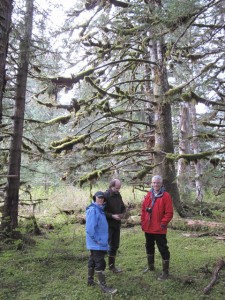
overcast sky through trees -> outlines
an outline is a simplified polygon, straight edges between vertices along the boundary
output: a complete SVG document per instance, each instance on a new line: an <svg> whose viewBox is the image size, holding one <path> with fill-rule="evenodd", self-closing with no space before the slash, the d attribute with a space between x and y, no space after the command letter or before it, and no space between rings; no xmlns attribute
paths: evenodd
<svg viewBox="0 0 225 300"><path fill-rule="evenodd" d="M65 20L67 16L67 11L73 6L75 2L69 1L54 0L53 2L54 8L51 9L50 17L49 26L55 28L63 26ZM63 90L59 93L58 98L61 103L65 104L69 104L71 100L74 96L74 92L73 89L66 92ZM48 0L36 0L36 2L42 9L47 10L49 9L50 5ZM197 114L198 113L204 113L207 111L207 107L204 104L200 103L196 105ZM73 72L75 68L70 68L66 70L65 70L60 74L59 75L67 77L68 77L72 76L70 75L77 72ZM81 21L84 21L84 15L81 15ZM64 9L61 9L63 5Z"/></svg>

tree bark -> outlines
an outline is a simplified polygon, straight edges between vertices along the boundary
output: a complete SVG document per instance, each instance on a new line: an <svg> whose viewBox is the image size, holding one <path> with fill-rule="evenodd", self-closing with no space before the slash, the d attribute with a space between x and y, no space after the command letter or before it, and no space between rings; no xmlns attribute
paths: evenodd
<svg viewBox="0 0 225 300"><path fill-rule="evenodd" d="M1 0L0 5L0 125L2 122L2 113L3 109L2 104L4 91L6 82L5 75L5 71L6 61L8 46L8 40L10 28L11 19L12 11L12 5L13 1L11 0Z"/></svg>
<svg viewBox="0 0 225 300"><path fill-rule="evenodd" d="M203 199L203 193L202 174L202 168L200 159L196 159L194 163L195 171L195 181L196 195L195 202L198 203L202 203ZM193 133L192 131L193 140L192 145L194 154L200 153L199 152L199 145L197 137L196 137L198 133L197 130L197 126L196 109L195 105L192 104L191 109L192 121Z"/></svg>
<svg viewBox="0 0 225 300"><path fill-rule="evenodd" d="M172 121L171 106L164 95L169 90L168 77L165 64L165 42L163 37L156 38L153 31L150 28L148 32L150 42L149 43L150 60L156 63L155 65L151 65L151 69L153 89L153 93L155 128L155 152L154 159L156 167L154 169L154 174L159 174L163 177L165 189L171 194L175 208L180 216L185 216L181 203L176 178L176 173L174 161L166 158L165 153L174 153L172 125ZM151 10L153 7L161 9L161 3L158 1L151 1Z"/></svg>
<svg viewBox="0 0 225 300"><path fill-rule="evenodd" d="M32 32L33 14L33 0L26 0L26 13L24 25L24 34L20 42L20 50L19 67L17 75L16 92L15 102L14 121L14 125L12 138L11 143L9 156L8 181L6 191L6 195L2 220L2 229L8 232L12 232L18 225L18 210L19 198L20 178L21 156L22 141L24 121L25 104L26 96L26 91L28 72L29 60L29 56L31 41Z"/></svg>
<svg viewBox="0 0 225 300"><path fill-rule="evenodd" d="M185 154L190 153L190 144L189 140L190 134L190 120L189 103L185 103L180 105L180 118L179 147L179 154ZM180 185L184 185L184 183L186 187L187 182L190 182L190 164L186 162L187 161L183 158L182 158L178 160L177 174Z"/></svg>

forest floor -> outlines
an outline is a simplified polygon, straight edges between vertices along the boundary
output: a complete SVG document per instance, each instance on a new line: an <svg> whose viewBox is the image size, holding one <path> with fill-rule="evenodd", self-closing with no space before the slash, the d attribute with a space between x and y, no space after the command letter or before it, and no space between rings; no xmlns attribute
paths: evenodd
<svg viewBox="0 0 225 300"><path fill-rule="evenodd" d="M160 254L156 248L156 268L155 272L142 273L148 263L145 252L145 239L140 227L140 203L126 202L128 213L123 221L121 233L121 243L117 258L117 266L123 269L122 274L113 274L106 268L106 278L109 285L114 287L119 291L114 295L107 295L102 292L97 284L93 287L88 287L86 283L87 279L87 263L89 254L86 249L85 230L85 211L87 195L83 196L76 191L73 195L70 190L67 196L63 190L63 196L59 193L52 196L52 203L48 201L48 207L36 209L34 218L22 223L21 230L23 238L15 241L10 239L0 240L0 300L12 299L21 300L66 300L115 299L148 300L152 299L167 300L198 300L202 299L219 300L225 299L225 267L224 263L225 257L225 225L224 204L212 205L204 204L204 209L195 208L191 217L182 219L176 213L168 228L168 243L171 254L170 269L170 276L168 280L162 282L157 280L157 276L161 273L162 268ZM40 230L38 235L34 233L34 220ZM69 206L68 197L72 198ZM21 207L21 214L26 213Z"/></svg>
<svg viewBox="0 0 225 300"><path fill-rule="evenodd" d="M168 241L171 254L170 275L168 280L161 282L156 279L162 270L160 254L156 250L156 272L142 273L147 264L144 235L139 226L123 227L121 233L121 243L117 259L117 266L123 269L123 273L115 275L106 268L106 278L109 285L119 289L115 296L103 294L98 285L91 287L86 286L87 276L87 263L89 254L85 246L85 224L74 223L76 224L68 224L50 229L42 229L42 233L37 236L26 236L25 240L12 244L6 242L1 244L0 259L1 276L0 281L0 300L12 299L23 300L59 300L66 299L70 300L109 299L128 299L139 300L152 298L165 300L180 299L184 300L203 299L220 300L225 299L225 270L224 266L225 246L224 240L216 239L216 235L208 234L200 231L178 230L170 228L168 232Z"/></svg>

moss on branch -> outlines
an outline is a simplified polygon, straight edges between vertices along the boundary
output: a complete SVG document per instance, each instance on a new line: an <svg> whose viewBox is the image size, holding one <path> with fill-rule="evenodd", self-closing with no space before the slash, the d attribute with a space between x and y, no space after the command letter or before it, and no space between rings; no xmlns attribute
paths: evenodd
<svg viewBox="0 0 225 300"><path fill-rule="evenodd" d="M74 109L75 110L79 110L79 105L76 101L76 100L73 99L73 103L69 105L57 104L56 104L49 102L43 102L39 100L37 100L37 103L41 105L45 106L49 108L66 109L66 110L71 111Z"/></svg>
<svg viewBox="0 0 225 300"><path fill-rule="evenodd" d="M64 150L71 150L75 144L82 143L84 143L86 138L90 135L88 134L84 134L86 135L83 135L75 137L67 137L62 140L58 141L52 142L49 148L55 151L55 153L60 153Z"/></svg>
<svg viewBox="0 0 225 300"><path fill-rule="evenodd" d="M23 136L23 140L22 142L23 148L29 152L29 151L33 151L32 150L26 143L25 145L25 141L29 142L32 146L36 147L36 148L40 153L44 154L45 152L46 151L37 144L39 143L37 143L33 140L27 137Z"/></svg>
<svg viewBox="0 0 225 300"><path fill-rule="evenodd" d="M117 99L120 98L120 95L111 93L109 93L101 88L95 83L94 82L91 77L87 77L87 75L85 78L86 82L87 82L94 88L98 91L100 95L99 95L101 99L102 97L103 96L108 95L113 98Z"/></svg>
<svg viewBox="0 0 225 300"><path fill-rule="evenodd" d="M91 150L95 152L96 153L104 154L111 153L113 150L115 146L115 144L107 143L99 146L93 145L89 145L85 146L86 151L87 150Z"/></svg>
<svg viewBox="0 0 225 300"><path fill-rule="evenodd" d="M187 162L199 160L197 159L209 159L209 156L211 156L215 154L215 151L207 151L209 152L205 152L194 154L182 154L168 153L166 154L166 158L170 160L174 160L176 161L182 158L186 160Z"/></svg>
<svg viewBox="0 0 225 300"><path fill-rule="evenodd" d="M182 91L182 89L187 85L185 84L181 84L181 85L174 87L168 90L165 94L165 96L172 96L176 94L180 94Z"/></svg>
<svg viewBox="0 0 225 300"><path fill-rule="evenodd" d="M51 82L57 85L67 86L68 87L72 87L73 85L73 84L77 83L81 80L82 80L87 76L91 75L95 70L95 68L90 68L90 69L83 71L76 75L76 76L72 74L71 77L59 77L61 76L54 78L50 78Z"/></svg>
<svg viewBox="0 0 225 300"><path fill-rule="evenodd" d="M106 68L107 66L120 64L121 63L128 62L143 63L157 65L155 62L147 60L142 59L138 59L128 58L129 59L124 59L116 61L113 61L97 67L86 70L77 74L78 75L71 74L71 77L64 77L60 76L52 78L50 77L47 78L51 83L56 85L58 88L59 90L60 88L62 89L63 87L72 88L74 84L78 83L86 77L88 77L94 73L96 71L103 68ZM111 96L115 98L116 96L118 99L118 95L114 94L108 94ZM101 89L100 88L101 92L104 91L105 93L107 92Z"/></svg>
<svg viewBox="0 0 225 300"><path fill-rule="evenodd" d="M66 116L60 116L45 122L45 124L51 125L55 124L60 123L64 125L68 123L68 122L71 118L71 115L70 114Z"/></svg>
<svg viewBox="0 0 225 300"><path fill-rule="evenodd" d="M153 168L154 170L155 165L150 165L152 166L147 166L136 174L132 179L134 180L135 179L140 179L140 180L144 178Z"/></svg>
<svg viewBox="0 0 225 300"><path fill-rule="evenodd" d="M101 177L101 175L105 174L106 172L110 170L110 167L106 167L108 168L99 169L101 170L96 170L87 174L79 179L79 185L82 186L83 184L93 180L95 180Z"/></svg>

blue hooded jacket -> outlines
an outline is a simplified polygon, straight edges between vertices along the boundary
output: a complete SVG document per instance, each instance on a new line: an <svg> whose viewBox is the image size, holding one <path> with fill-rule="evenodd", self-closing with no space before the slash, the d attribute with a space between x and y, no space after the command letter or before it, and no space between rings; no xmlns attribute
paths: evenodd
<svg viewBox="0 0 225 300"><path fill-rule="evenodd" d="M107 251L108 249L108 224L104 211L104 205L99 205L94 202L92 202L86 209L86 246L88 250L100 250Z"/></svg>

